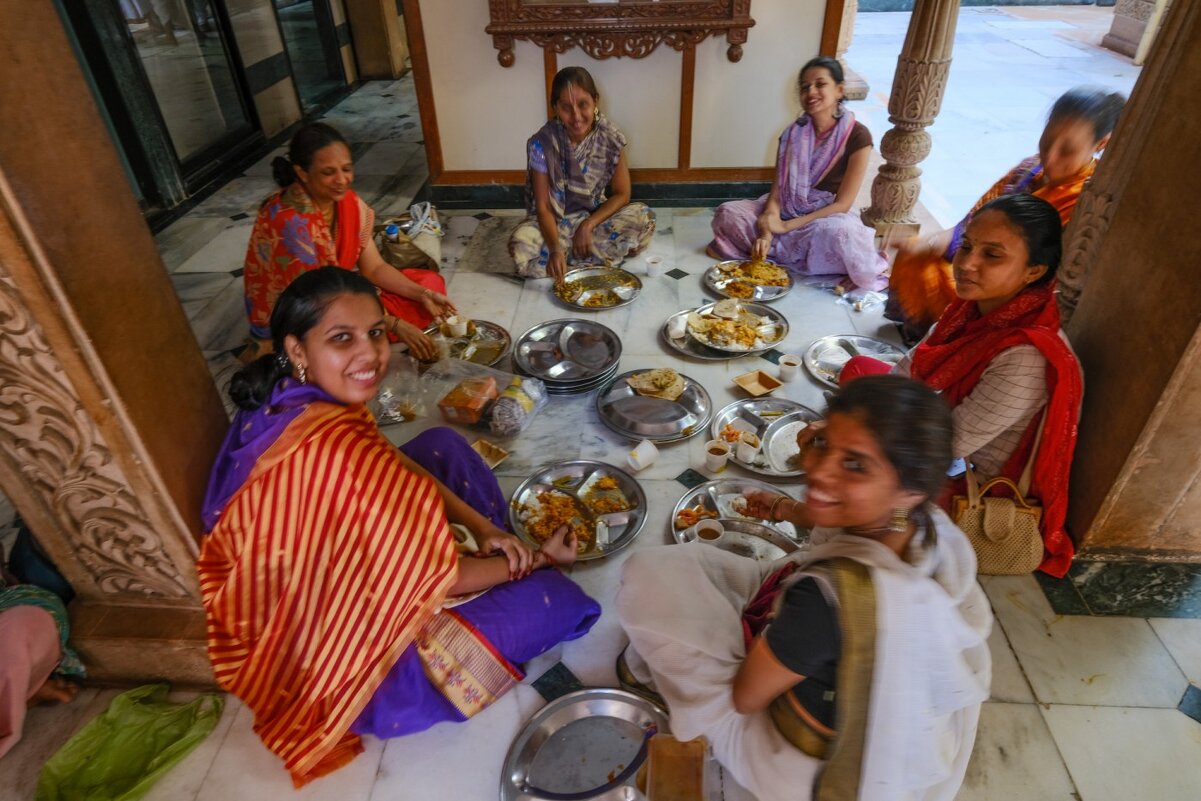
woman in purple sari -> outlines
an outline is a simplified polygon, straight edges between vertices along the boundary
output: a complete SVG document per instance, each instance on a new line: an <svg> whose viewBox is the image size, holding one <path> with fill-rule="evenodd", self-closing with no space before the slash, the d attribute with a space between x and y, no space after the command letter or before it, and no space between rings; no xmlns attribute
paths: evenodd
<svg viewBox="0 0 1201 801"><path fill-rule="evenodd" d="M864 179L872 145L871 133L844 108L843 71L837 60L819 56L809 61L800 72L798 87L804 113L780 137L775 178L770 193L756 200L731 201L718 206L712 224L714 237L706 253L720 259L768 259L802 275L846 275L859 287L878 291L887 285L885 260L874 247L874 231L863 224L852 206Z"/></svg>
<svg viewBox="0 0 1201 801"><path fill-rule="evenodd" d="M254 710L256 732L289 769L297 786L342 766L362 750L360 735L395 737L423 730L441 721L464 721L496 700L524 677L519 666L558 643L582 637L600 616L600 606L554 567L574 562L577 543L565 526L553 533L536 553L506 530L507 503L493 473L461 436L447 428L430 429L398 449L382 437L364 403L375 395L390 354L376 288L357 273L326 266L301 275L281 293L269 320L275 352L243 368L231 381L230 395L240 409L214 464L202 511L206 534L197 567L208 626L209 653L218 683ZM458 539L473 540L478 553L459 553Z"/></svg>

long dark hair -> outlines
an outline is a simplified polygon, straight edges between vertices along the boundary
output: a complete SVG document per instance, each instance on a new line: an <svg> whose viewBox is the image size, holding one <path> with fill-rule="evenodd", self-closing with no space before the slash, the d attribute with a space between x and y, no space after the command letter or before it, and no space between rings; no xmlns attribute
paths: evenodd
<svg viewBox="0 0 1201 801"><path fill-rule="evenodd" d="M1062 259L1062 225L1060 217L1053 205L1041 198L1026 194L1014 194L1003 196L990 201L976 211L973 218L988 211L997 211L1005 215L1009 222L1018 229L1028 249L1028 266L1045 265L1047 269L1043 275L1031 282L1030 286L1044 285L1054 279Z"/></svg>
<svg viewBox="0 0 1201 801"><path fill-rule="evenodd" d="M828 402L827 416L838 413L855 417L868 429L897 473L901 488L926 494L927 502L914 512L920 523L928 524L928 507L942 491L952 459L952 440L953 432L951 410L945 400L922 382L898 375L874 375L856 379L843 386Z"/></svg>
<svg viewBox="0 0 1201 801"><path fill-rule="evenodd" d="M318 323L328 307L338 296L346 294L361 294L378 298L377 289L357 272L333 266L327 266L303 273L292 282L279 296L272 311L270 323L274 353L264 355L235 373L230 382L229 394L234 403L242 409L253 410L259 408L269 397L276 384L292 373L293 367L284 349L284 340L289 334L301 340Z"/></svg>
<svg viewBox="0 0 1201 801"><path fill-rule="evenodd" d="M330 144L341 143L349 149L349 145L345 138L333 127L325 123L315 122L304 125L296 132L291 140L287 157L279 156L272 161L272 177L280 187L287 187L297 180L293 165L308 171L317 152Z"/></svg>

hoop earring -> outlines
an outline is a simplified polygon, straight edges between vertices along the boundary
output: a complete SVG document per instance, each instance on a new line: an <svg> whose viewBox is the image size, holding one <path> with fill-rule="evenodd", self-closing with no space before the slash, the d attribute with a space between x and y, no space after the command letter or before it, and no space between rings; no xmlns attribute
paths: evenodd
<svg viewBox="0 0 1201 801"><path fill-rule="evenodd" d="M908 527L910 510L903 507L897 507L890 518L889 531L895 533L903 533Z"/></svg>
<svg viewBox="0 0 1201 801"><path fill-rule="evenodd" d="M307 384L306 367L302 364L297 364L298 379L300 384L303 385Z"/></svg>
<svg viewBox="0 0 1201 801"><path fill-rule="evenodd" d="M845 105L846 101L845 97L839 100L834 115L833 115L835 119L840 119L845 112Z"/></svg>

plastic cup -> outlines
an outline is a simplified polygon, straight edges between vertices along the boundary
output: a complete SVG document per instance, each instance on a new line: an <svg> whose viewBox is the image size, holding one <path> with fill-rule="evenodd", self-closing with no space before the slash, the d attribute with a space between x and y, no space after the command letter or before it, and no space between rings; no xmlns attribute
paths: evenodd
<svg viewBox="0 0 1201 801"><path fill-rule="evenodd" d="M664 271L664 259L660 256L649 256L645 259L646 271L647 277L659 277Z"/></svg>
<svg viewBox="0 0 1201 801"><path fill-rule="evenodd" d="M658 456L658 449L652 442L644 439L635 446L627 455L627 462L632 469L636 471L640 471L648 467L656 461Z"/></svg>
<svg viewBox="0 0 1201 801"><path fill-rule="evenodd" d="M779 378L783 381L787 382L795 380L799 376L799 371L802 361L800 357L793 355L784 355L779 358L778 365Z"/></svg>
<svg viewBox="0 0 1201 801"><path fill-rule="evenodd" d="M761 445L760 439L755 433L743 432L740 436L736 449L736 456L739 461L745 464L752 464L760 449Z"/></svg>
<svg viewBox="0 0 1201 801"><path fill-rule="evenodd" d="M730 445L724 441L718 440L709 440L705 446L705 465L706 469L712 472L720 472L725 469L727 463L730 456Z"/></svg>
<svg viewBox="0 0 1201 801"><path fill-rule="evenodd" d="M458 316L447 317L445 321L451 336L460 337L466 336L467 332L468 322L466 318Z"/></svg>
<svg viewBox="0 0 1201 801"><path fill-rule="evenodd" d="M705 519L698 522L695 527L697 541L713 544L720 540L724 534L724 527L718 520L710 519Z"/></svg>

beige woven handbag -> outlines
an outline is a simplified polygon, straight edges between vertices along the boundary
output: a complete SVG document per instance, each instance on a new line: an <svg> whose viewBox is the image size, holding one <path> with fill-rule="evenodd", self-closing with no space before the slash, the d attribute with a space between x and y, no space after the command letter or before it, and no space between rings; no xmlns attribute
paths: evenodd
<svg viewBox="0 0 1201 801"><path fill-rule="evenodd" d="M986 575L1016 575L1032 573L1042 561L1044 548L1040 525L1043 510L1038 501L1027 499L1034 461L1040 444L1045 418L1045 414L1039 426L1029 459L1017 484L1005 477L999 476L979 485L969 464L966 472L967 496L953 496L951 517L967 536L977 556L979 573ZM1014 492L1014 498L989 497L990 489L1005 485Z"/></svg>

